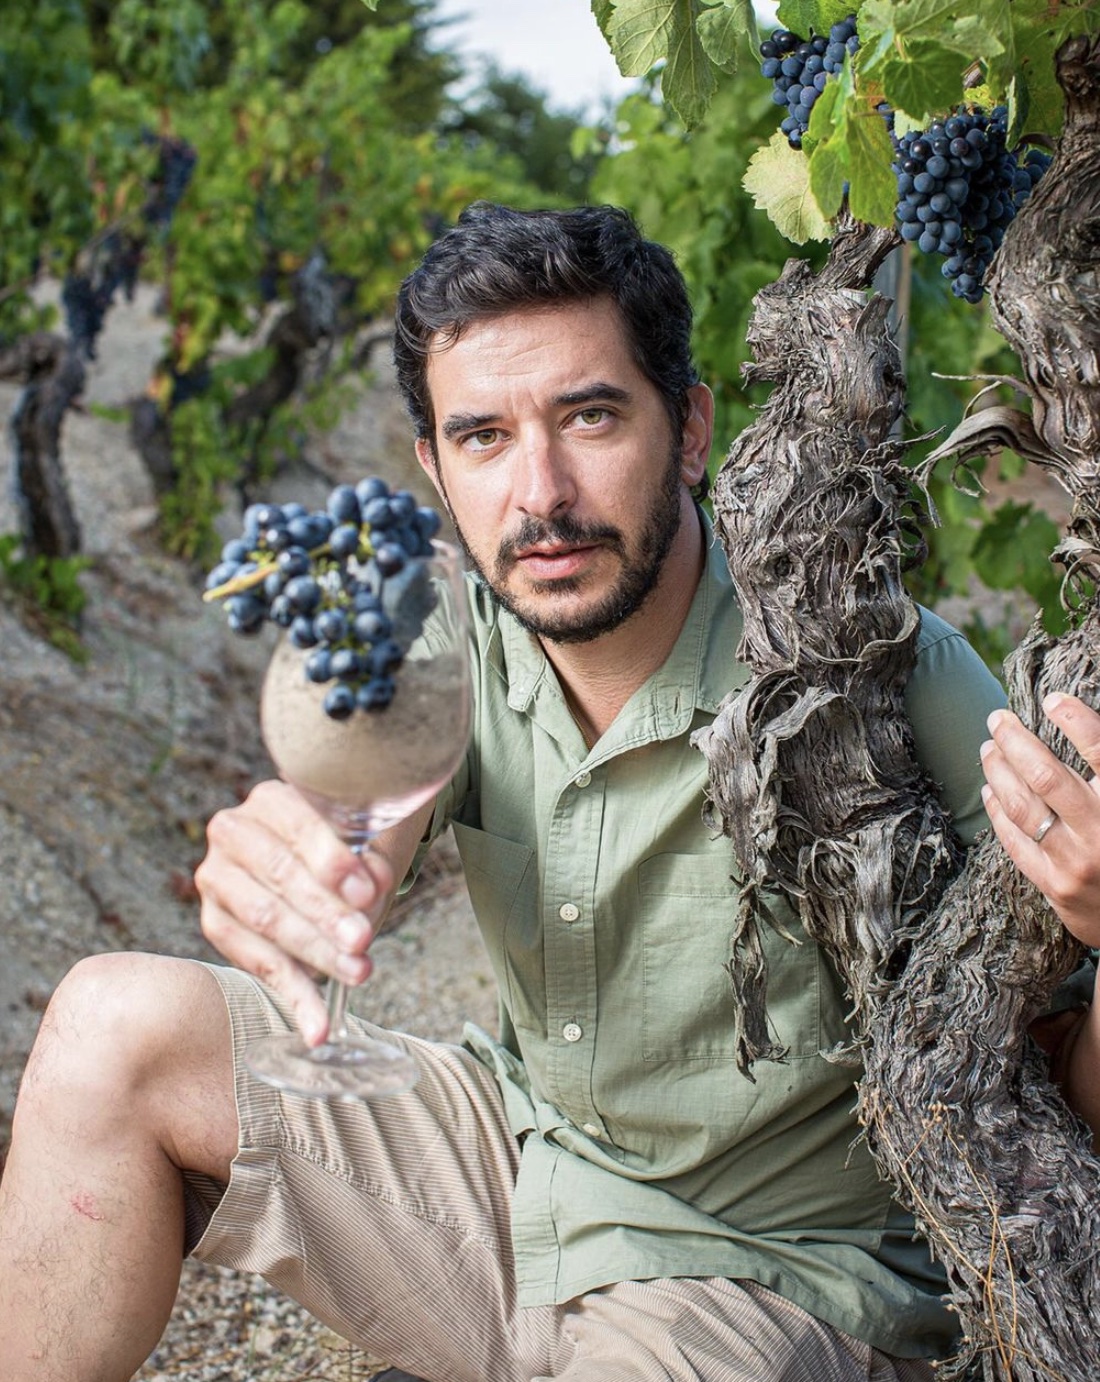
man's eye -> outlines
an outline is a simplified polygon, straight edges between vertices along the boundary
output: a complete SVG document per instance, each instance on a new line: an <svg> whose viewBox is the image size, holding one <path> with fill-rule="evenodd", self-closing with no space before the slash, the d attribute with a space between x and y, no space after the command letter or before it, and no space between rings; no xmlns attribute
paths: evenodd
<svg viewBox="0 0 1100 1382"><path fill-rule="evenodd" d="M499 433L497 429L491 428L485 428L469 435L466 439L466 444L474 450L489 449L498 439Z"/></svg>
<svg viewBox="0 0 1100 1382"><path fill-rule="evenodd" d="M580 421L587 426L595 426L604 420L607 415L607 409L600 407L592 407L580 411L577 416Z"/></svg>

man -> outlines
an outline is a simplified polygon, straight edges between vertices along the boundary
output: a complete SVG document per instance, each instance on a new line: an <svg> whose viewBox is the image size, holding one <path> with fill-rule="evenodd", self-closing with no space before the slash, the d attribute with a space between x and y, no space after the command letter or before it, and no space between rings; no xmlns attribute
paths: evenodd
<svg viewBox="0 0 1100 1382"><path fill-rule="evenodd" d="M745 672L733 659L739 623L724 563L694 501L711 440L711 400L689 363L690 308L670 256L613 209L526 214L481 205L435 245L400 295L397 358L423 464L445 500L481 580L470 585L476 723L468 758L438 801L386 836L382 857L360 865L293 791L272 782L212 820L199 882L205 932L238 970L135 955L85 960L59 988L27 1070L0 1207L0 1357L12 1382L118 1382L153 1348L173 1303L183 1246L206 1259L264 1273L344 1334L421 1376L446 1382L532 1380L925 1378L953 1338L928 1256L852 1136L852 1075L820 1056L844 1034L845 996L817 947L772 944L771 1017L791 1056L745 1080L734 1069L730 996L723 972L731 909L729 849L700 826L705 768L688 741ZM363 1106L283 1097L242 1072L239 1052L251 1037L293 1019L314 1043L327 1029L314 971L364 981L373 924L424 840L451 821L502 995L500 1040L471 1029L462 1048L403 1038L422 1071L411 1094ZM967 838L982 821L973 768L982 738L991 818L1014 858L1055 901L1067 926L1091 945L1100 940L1100 797L1000 708L997 688L954 631L928 615L908 701L918 748ZM1100 1023L1074 1015L1060 1055L1067 1089L1096 1128ZM1093 767L1100 763L1100 716L1066 696L1048 710Z"/></svg>

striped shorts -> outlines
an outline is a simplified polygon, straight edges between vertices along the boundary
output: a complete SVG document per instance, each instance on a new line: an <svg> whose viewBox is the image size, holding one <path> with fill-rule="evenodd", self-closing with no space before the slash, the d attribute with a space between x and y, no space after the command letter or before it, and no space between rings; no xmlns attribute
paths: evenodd
<svg viewBox="0 0 1100 1382"><path fill-rule="evenodd" d="M421 1078L411 1093L367 1106L285 1095L253 1079L236 1058L240 1145L228 1187L194 1175L187 1182L188 1249L204 1261L260 1274L352 1343L431 1382L695 1382L930 1382L934 1372L926 1361L893 1359L819 1321L755 1282L720 1279L670 1279L619 1283L558 1306L518 1308L511 1242L511 1196L520 1157L493 1074L460 1048L383 1032L414 1054ZM254 1038L288 1025L268 991L238 971L210 965L227 999L237 1055Z"/></svg>

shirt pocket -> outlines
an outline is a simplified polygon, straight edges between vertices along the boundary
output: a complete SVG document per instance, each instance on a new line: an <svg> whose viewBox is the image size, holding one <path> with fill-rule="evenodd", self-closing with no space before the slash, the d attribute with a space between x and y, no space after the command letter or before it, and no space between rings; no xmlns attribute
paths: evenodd
<svg viewBox="0 0 1100 1382"><path fill-rule="evenodd" d="M736 1007L727 969L736 904L732 856L668 853L645 859L638 872L643 950L642 1044L644 1061L733 1061L736 1051L734 1030ZM822 968L824 960L817 946L805 938L801 925L786 900L779 893L767 892L764 899L777 920L802 944L793 944L764 923L760 940L768 963L767 1006L769 1025L792 1059L812 1057L844 1038L843 1004L838 985Z"/></svg>
<svg viewBox="0 0 1100 1382"><path fill-rule="evenodd" d="M456 844L462 861L469 895L508 1014L517 1030L544 1030L546 1009L543 946L537 901L536 853L529 847L452 820Z"/></svg>

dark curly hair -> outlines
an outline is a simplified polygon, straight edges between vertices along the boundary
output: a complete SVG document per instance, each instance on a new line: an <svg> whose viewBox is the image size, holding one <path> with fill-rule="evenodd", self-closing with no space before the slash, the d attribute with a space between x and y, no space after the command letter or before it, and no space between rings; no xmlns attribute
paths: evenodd
<svg viewBox="0 0 1100 1382"><path fill-rule="evenodd" d="M607 297L618 307L636 363L661 396L675 436L681 436L688 414L688 389L699 380L690 352L692 311L683 279L668 249L644 238L628 212L611 206L558 210L520 211L494 203L477 202L464 211L455 226L440 237L402 285L397 299L394 353L398 382L418 436L434 447L434 420L427 380L427 355L434 340L455 341L474 320L527 308Z"/></svg>

